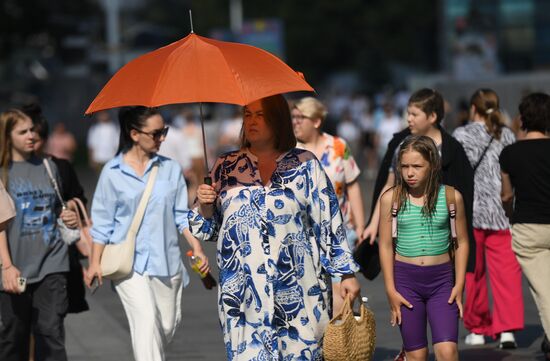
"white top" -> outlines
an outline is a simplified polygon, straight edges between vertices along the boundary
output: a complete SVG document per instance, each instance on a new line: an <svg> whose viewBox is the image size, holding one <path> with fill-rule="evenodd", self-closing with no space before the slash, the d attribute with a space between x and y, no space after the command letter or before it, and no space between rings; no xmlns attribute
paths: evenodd
<svg viewBox="0 0 550 361"><path fill-rule="evenodd" d="M91 151L92 160L97 163L106 163L114 157L117 151L119 142L119 128L114 123L110 122L108 123L97 123L93 125L88 132L87 143L88 147Z"/></svg>

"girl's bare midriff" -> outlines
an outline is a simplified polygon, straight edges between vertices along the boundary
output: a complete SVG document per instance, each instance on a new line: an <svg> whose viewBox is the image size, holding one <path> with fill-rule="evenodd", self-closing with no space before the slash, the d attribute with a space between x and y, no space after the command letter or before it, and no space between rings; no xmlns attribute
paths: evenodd
<svg viewBox="0 0 550 361"><path fill-rule="evenodd" d="M448 253L443 254L434 256L428 256L406 257L399 254L395 254L395 260L402 262L416 265L421 266L430 266L442 264L450 262L450 257Z"/></svg>

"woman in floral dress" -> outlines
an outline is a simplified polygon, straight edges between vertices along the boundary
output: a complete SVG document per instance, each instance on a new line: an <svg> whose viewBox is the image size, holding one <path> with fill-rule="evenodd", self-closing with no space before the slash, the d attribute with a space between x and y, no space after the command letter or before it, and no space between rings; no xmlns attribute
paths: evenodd
<svg viewBox="0 0 550 361"><path fill-rule="evenodd" d="M330 276L342 277L341 288L343 296L349 293L353 300L359 293L359 286L354 274L358 267L353 261L346 239L345 227L335 193L321 165L312 153L297 149L287 102L280 94L251 103L245 107L241 149L219 157L211 172L214 184L200 186L197 193L199 206L190 214L190 226L194 235L202 239L217 241L217 262L220 270L219 313L228 360L322 360L322 336L331 315Z"/></svg>

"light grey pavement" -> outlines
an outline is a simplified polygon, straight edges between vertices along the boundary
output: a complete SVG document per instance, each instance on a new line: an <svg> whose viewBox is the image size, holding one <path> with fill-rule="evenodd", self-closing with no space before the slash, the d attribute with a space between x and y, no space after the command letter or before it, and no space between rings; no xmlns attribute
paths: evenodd
<svg viewBox="0 0 550 361"><path fill-rule="evenodd" d="M91 310L82 314L68 315L66 320L67 348L70 361L133 361L127 322L121 303L107 283L94 296L87 295ZM197 276L191 274L191 284L183 291L183 313L182 326L176 334L174 340L167 350L167 360L225 360L222 337L218 321L216 304L217 290L205 290ZM461 360L484 361L544 361L540 348L543 333L535 306L524 279L525 319L525 330L515 333L520 348L513 350L497 350L497 342L492 341L484 346L473 347L465 346L463 340L466 332L461 326L459 347ZM374 360L379 361L393 360L401 345L399 330L389 325L389 314L382 277L378 277L375 281L370 282L359 276L363 291L370 299L369 304L375 313L377 325L377 340ZM86 189L87 197L91 199L96 177L89 170L78 170L81 180ZM206 244L205 249L213 265L215 261L215 244ZM363 180L367 200L370 195L372 183Z"/></svg>

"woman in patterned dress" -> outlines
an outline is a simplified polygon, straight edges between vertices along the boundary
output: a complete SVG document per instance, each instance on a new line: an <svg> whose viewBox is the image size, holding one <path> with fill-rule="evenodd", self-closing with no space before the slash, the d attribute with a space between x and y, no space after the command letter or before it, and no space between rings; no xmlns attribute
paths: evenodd
<svg viewBox="0 0 550 361"><path fill-rule="evenodd" d="M198 206L190 215L190 227L195 236L205 240L211 239L217 241L217 262L220 270L219 313L228 360L322 360L322 335L331 315L330 276L342 277L342 295L349 294L353 299L359 294L359 285L354 275L357 269L346 241L345 227L334 191L321 165L312 153L297 149L288 106L282 95L276 95L253 102L244 107L243 131L240 150L227 153L219 157L210 173L214 182L211 186L204 184L198 188Z"/></svg>
<svg viewBox="0 0 550 361"><path fill-rule="evenodd" d="M499 348L515 348L516 344L513 331L523 329L524 325L521 269L512 249L512 239L509 222L502 205L501 196L501 179L499 157L503 148L515 142L515 136L509 128L505 127L499 107L498 95L492 89L478 89L472 96L470 103L470 123L455 130L453 136L461 143L474 170L474 190L473 219L474 235L476 243L476 263L474 272L466 273L466 299L464 317L464 325L470 332L465 341L470 345L480 345L485 343L484 336L500 337ZM487 283L487 270L493 296L493 311L490 313Z"/></svg>
<svg viewBox="0 0 550 361"><path fill-rule="evenodd" d="M350 148L344 139L325 133L320 129L327 114L325 106L318 100L312 97L307 97L298 101L293 107L291 111L294 133L298 141L297 147L311 151L321 163L335 191L344 220L348 244L352 252L364 227L364 214L363 199L360 185L358 180L360 172ZM342 307L343 300L340 294L340 278L336 277L332 279L333 295L333 309L337 311Z"/></svg>

